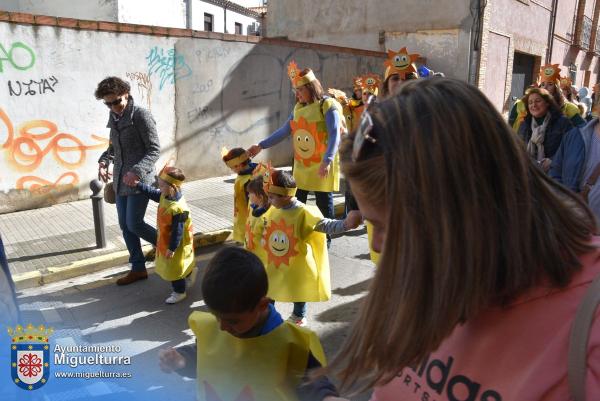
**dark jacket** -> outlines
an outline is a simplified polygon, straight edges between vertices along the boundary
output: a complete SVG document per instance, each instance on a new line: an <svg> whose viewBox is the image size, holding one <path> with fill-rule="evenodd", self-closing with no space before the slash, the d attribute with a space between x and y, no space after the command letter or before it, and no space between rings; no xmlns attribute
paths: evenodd
<svg viewBox="0 0 600 401"><path fill-rule="evenodd" d="M559 111L551 112L551 117L546 130L544 142L544 147L545 157L552 159L559 147L565 134L573 128L573 123ZM533 118L529 113L519 128L518 135L525 141L525 145L527 145L532 135L531 122Z"/></svg>
<svg viewBox="0 0 600 401"><path fill-rule="evenodd" d="M598 118L595 118L583 127L570 131L563 141L551 165L550 176L573 191L580 192L583 186L582 182L586 167L588 163L588 158L591 157L590 151L593 137L596 125L600 122Z"/></svg>
<svg viewBox="0 0 600 401"><path fill-rule="evenodd" d="M156 172L155 166L160 154L159 140L155 122L150 111L135 105L131 94L128 103L122 116L117 121L117 116L111 111L107 125L110 130L110 146L101 156L98 162L114 162L113 173L113 184L116 194L123 196L139 193L138 189L129 187L122 182L123 178L127 172L131 171L137 175L142 183L149 185L154 184Z"/></svg>

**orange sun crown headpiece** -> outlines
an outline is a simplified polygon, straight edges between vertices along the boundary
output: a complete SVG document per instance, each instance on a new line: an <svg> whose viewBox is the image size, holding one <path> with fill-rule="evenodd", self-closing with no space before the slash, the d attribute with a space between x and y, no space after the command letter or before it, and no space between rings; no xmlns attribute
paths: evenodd
<svg viewBox="0 0 600 401"><path fill-rule="evenodd" d="M570 77L566 76L564 77L560 77L560 86L563 87L568 87L572 86L572 81Z"/></svg>
<svg viewBox="0 0 600 401"><path fill-rule="evenodd" d="M307 84L316 80L316 78L313 71L308 72L305 76L300 76L301 71L295 61L292 60L288 65L287 69L288 75L291 81L292 85L295 89Z"/></svg>
<svg viewBox="0 0 600 401"><path fill-rule="evenodd" d="M540 82L548 82L556 84L560 78L560 73L561 69L559 68L559 64L546 64L540 68Z"/></svg>
<svg viewBox="0 0 600 401"><path fill-rule="evenodd" d="M268 194L269 193L275 194L283 196L295 196L297 188L288 188L274 185L273 178L274 173L278 171L273 168L270 162L264 167L263 180L264 180L263 187L264 191Z"/></svg>
<svg viewBox="0 0 600 401"><path fill-rule="evenodd" d="M388 59L383 63L386 67L384 80L386 80L390 75L399 74L401 79L405 80L407 75L411 73L417 73L417 69L413 63L419 58L420 54L408 54L406 47L402 47L397 53L391 50L388 50Z"/></svg>
<svg viewBox="0 0 600 401"><path fill-rule="evenodd" d="M363 92L367 92L376 96L378 95L378 89L380 85L381 81L379 75L371 73L361 76L361 88Z"/></svg>

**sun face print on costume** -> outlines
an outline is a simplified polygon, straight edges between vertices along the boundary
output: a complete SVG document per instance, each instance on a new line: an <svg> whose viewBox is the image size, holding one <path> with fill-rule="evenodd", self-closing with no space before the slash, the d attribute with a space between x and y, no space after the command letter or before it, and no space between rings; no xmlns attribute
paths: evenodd
<svg viewBox="0 0 600 401"><path fill-rule="evenodd" d="M542 66L540 72L540 77L542 82L554 82L560 79L560 73L561 69L559 68L559 64L549 64Z"/></svg>
<svg viewBox="0 0 600 401"><path fill-rule="evenodd" d="M294 236L294 229L293 225L287 226L283 218L278 222L272 221L265 234L266 242L265 247L267 251L267 258L268 263L273 263L277 269L283 264L290 266L290 259L294 256L298 255L298 253L295 249L297 241Z"/></svg>
<svg viewBox="0 0 600 401"><path fill-rule="evenodd" d="M325 134L318 132L317 123L310 123L302 117L297 121L291 121L290 123L292 130L292 137L294 149L294 156L296 160L301 161L307 168L312 163L321 163L323 153L327 150L323 138Z"/></svg>
<svg viewBox="0 0 600 401"><path fill-rule="evenodd" d="M388 59L384 63L385 66L391 68L393 71L390 73L396 73L400 74L402 79L404 79L404 75L411 72L417 72L412 63L413 63L419 58L419 54L408 54L406 47L404 47L397 52L391 51L393 50L388 50Z"/></svg>

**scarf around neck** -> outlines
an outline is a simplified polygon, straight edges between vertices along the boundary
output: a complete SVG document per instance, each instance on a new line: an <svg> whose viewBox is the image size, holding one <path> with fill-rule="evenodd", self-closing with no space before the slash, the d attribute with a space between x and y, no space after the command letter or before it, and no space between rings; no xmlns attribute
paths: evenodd
<svg viewBox="0 0 600 401"><path fill-rule="evenodd" d="M547 127L549 123L552 114L548 112L545 117L541 125L537 123L536 119L532 115L531 125L532 131L532 135L527 145L527 150L530 156L534 158L538 161L540 161L545 158L544 145L545 135Z"/></svg>

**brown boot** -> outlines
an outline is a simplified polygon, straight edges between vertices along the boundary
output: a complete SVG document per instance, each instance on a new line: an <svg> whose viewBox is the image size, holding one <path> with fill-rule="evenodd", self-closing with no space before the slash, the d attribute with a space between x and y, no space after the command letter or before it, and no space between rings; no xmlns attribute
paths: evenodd
<svg viewBox="0 0 600 401"><path fill-rule="evenodd" d="M117 285L127 285L139 280L147 279L148 275L146 271L142 271L138 272L134 271L129 271L128 274L120 278L116 281Z"/></svg>

